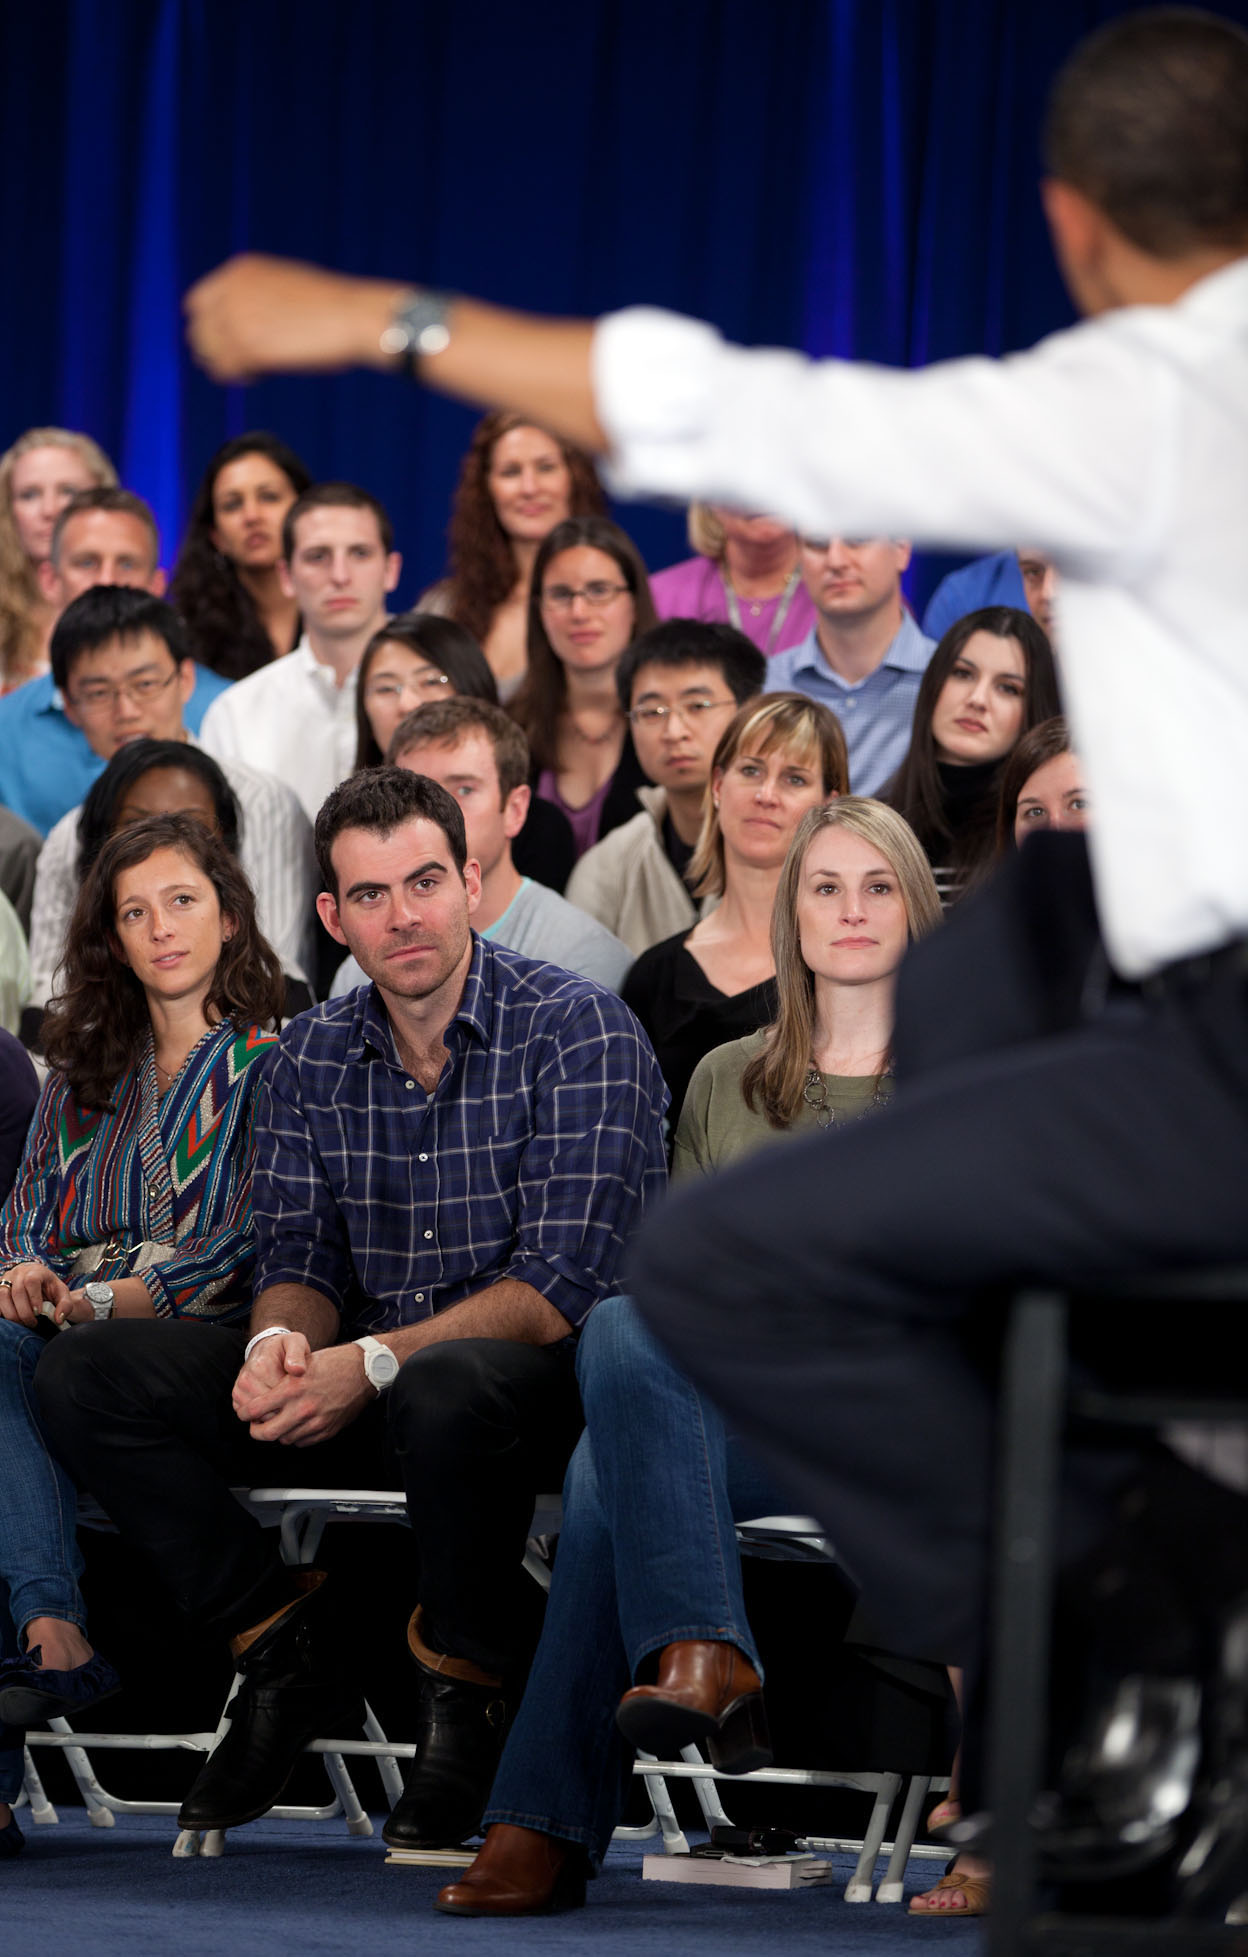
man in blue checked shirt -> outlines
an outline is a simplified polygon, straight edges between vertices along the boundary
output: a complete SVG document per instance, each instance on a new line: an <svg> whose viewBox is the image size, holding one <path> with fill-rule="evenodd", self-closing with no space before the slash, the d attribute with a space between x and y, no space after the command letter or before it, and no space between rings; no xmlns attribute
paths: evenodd
<svg viewBox="0 0 1248 1957"><path fill-rule="evenodd" d="M156 1556L183 1607L227 1636L245 1679L226 1735L203 1767L179 1815L184 1829L228 1828L258 1817L275 1802L304 1743L359 1726L362 1688L334 1639L321 1573L293 1572L229 1492L232 1485L404 1486L418 1553L419 1599L407 1636L419 1676L418 1754L384 1836L401 1847L455 1844L477 1827L537 1629L537 1593L521 1566L535 1494L558 1485L581 1424L571 1334L616 1284L625 1246L647 1205L664 1190L664 1085L646 1037L619 998L587 980L489 944L470 928L481 884L456 799L430 779L390 767L350 777L322 805L316 829L323 920L373 982L295 1019L284 1031L261 1101L253 1191L258 1257L251 1334L159 1321L93 1328L59 1372L53 1422L73 1440L73 1460L121 1530Z"/></svg>

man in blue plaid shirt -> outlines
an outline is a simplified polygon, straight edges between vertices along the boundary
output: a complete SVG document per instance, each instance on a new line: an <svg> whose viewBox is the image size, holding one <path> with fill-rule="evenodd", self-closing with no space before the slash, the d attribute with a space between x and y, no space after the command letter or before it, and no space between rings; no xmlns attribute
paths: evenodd
<svg viewBox="0 0 1248 1957"><path fill-rule="evenodd" d="M293 1573L230 1493L230 1485L404 1486L418 1555L420 1599L407 1636L419 1673L419 1752L385 1837L401 1847L453 1844L476 1828L538 1627L537 1592L521 1565L535 1494L558 1486L581 1423L573 1369L574 1332L596 1302L616 1288L625 1246L645 1208L665 1187L664 1086L647 1038L620 999L589 981L489 944L470 929L480 885L456 799L427 778L392 767L351 776L323 804L316 827L323 921L374 982L288 1024L260 1100L253 1191L258 1257L251 1335L169 1322L128 1322L108 1355L110 1392L76 1395L69 1367L59 1413L75 1436L74 1461L123 1533L156 1555L184 1608L228 1637L245 1680L224 1739L203 1766L179 1816L183 1828L226 1828L257 1817L275 1802L306 1740L341 1732L361 1717L360 1682L332 1640L318 1573Z"/></svg>

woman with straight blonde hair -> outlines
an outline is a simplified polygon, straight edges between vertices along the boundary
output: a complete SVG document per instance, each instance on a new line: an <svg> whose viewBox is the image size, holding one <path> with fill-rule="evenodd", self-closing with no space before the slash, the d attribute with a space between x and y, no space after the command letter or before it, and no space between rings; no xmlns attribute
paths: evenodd
<svg viewBox="0 0 1248 1957"><path fill-rule="evenodd" d="M848 790L848 764L841 726L829 709L800 693L769 693L742 706L722 733L712 762L701 831L686 874L696 897L719 899L715 908L690 929L652 947L637 960L621 992L649 1035L671 1093L673 1114L679 1110L693 1070L704 1055L727 1039L754 1031L775 1016L776 1000L771 938L773 902L788 848L805 812Z"/></svg>
<svg viewBox="0 0 1248 1957"><path fill-rule="evenodd" d="M905 820L877 800L845 796L806 813L794 836L777 886L771 933L778 1007L771 1025L707 1053L693 1074L676 1134L674 1173L712 1172L779 1134L854 1120L885 1102L891 1091L890 1061L895 978L907 945L940 923L941 907L932 872L916 837Z"/></svg>
<svg viewBox="0 0 1248 1957"><path fill-rule="evenodd" d="M75 431L46 426L27 429L0 458L0 695L47 669L46 643L53 621L52 609L41 593L37 567L50 557L52 535L58 515L75 493L94 486L116 486L117 476L111 461L91 438Z"/></svg>

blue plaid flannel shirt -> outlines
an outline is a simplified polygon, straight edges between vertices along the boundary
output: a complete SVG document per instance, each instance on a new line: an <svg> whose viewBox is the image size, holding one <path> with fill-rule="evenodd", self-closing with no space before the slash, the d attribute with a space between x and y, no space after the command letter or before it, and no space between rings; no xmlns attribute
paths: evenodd
<svg viewBox="0 0 1248 1957"><path fill-rule="evenodd" d="M257 1119L253 1204L257 1242L256 1293L281 1282L308 1286L333 1301L350 1336L412 1324L505 1278L528 1282L577 1327L595 1303L617 1288L624 1250L644 1210L666 1185L662 1122L668 1094L646 1036L619 997L578 976L476 939L462 1001L444 1036L451 1060L431 1095L401 1065L384 1004L371 984L297 1017L285 1028L262 1091Z"/></svg>

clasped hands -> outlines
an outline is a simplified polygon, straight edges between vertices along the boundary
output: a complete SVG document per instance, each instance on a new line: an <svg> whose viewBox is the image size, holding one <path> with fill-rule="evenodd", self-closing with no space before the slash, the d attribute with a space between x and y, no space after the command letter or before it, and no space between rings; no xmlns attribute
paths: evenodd
<svg viewBox="0 0 1248 1957"><path fill-rule="evenodd" d="M363 1352L354 1342L313 1350L302 1332L283 1332L264 1339L241 1369L233 1388L232 1403L237 1417L248 1424L252 1438L303 1447L327 1440L347 1426L376 1395L365 1376Z"/></svg>

